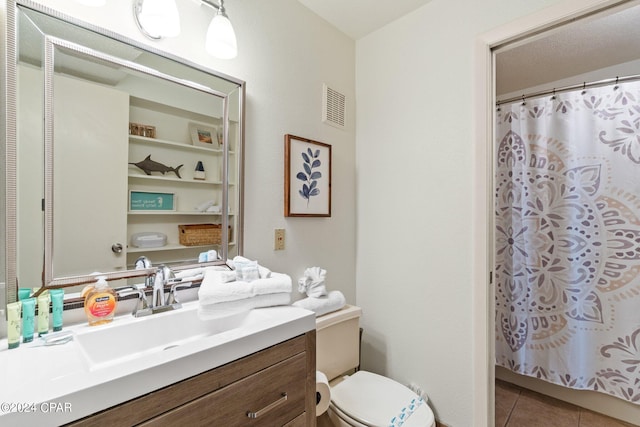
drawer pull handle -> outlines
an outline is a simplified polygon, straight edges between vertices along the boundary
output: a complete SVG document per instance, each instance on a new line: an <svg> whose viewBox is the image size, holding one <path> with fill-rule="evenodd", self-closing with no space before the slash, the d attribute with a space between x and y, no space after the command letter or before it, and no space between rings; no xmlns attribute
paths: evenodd
<svg viewBox="0 0 640 427"><path fill-rule="evenodd" d="M247 417L252 419L256 419L261 416L278 406L282 404L287 401L287 397L288 398L286 393L282 393L281 398L272 403L265 407L255 412L250 412L252 411L247 412Z"/></svg>

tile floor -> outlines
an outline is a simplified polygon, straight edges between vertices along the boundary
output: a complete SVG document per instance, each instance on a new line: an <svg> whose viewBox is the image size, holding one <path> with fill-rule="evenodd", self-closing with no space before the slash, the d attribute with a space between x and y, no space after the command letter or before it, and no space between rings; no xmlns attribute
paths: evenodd
<svg viewBox="0 0 640 427"><path fill-rule="evenodd" d="M500 380L496 380L495 393L495 427L624 427L629 427L634 425L626 423L579 407L514 385Z"/></svg>

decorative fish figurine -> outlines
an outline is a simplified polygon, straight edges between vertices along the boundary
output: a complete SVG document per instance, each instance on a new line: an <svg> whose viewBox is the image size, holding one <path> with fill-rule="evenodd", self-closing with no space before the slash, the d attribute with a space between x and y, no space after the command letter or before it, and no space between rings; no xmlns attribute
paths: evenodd
<svg viewBox="0 0 640 427"><path fill-rule="evenodd" d="M167 166L158 162L151 160L151 155L148 155L144 160L136 163L128 163L138 167L148 175L151 175L151 172L161 172L163 175L167 172L174 172L178 178L182 178L179 173L179 169L183 166L182 164L175 168Z"/></svg>

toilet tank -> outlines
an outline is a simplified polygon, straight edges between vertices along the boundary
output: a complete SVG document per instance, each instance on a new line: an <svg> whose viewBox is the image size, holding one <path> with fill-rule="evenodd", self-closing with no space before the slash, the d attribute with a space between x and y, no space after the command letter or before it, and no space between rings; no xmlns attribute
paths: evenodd
<svg viewBox="0 0 640 427"><path fill-rule="evenodd" d="M330 381L343 374L348 373L358 367L359 363L360 336L359 331L359 320L362 312L359 307L347 305L342 309L316 318L316 369L324 373Z"/></svg>

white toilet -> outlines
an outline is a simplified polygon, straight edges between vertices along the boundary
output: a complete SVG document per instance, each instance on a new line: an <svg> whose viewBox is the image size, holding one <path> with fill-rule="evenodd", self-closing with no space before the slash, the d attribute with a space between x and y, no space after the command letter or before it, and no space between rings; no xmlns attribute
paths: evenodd
<svg viewBox="0 0 640 427"><path fill-rule="evenodd" d="M407 387L391 379L372 373L361 370L347 376L343 374L353 372L359 365L360 342L359 321L362 312L359 307L347 305L343 309L316 318L316 345L317 369L326 375L330 385L331 401L327 414L335 426L376 427L435 427L434 415L427 403Z"/></svg>

